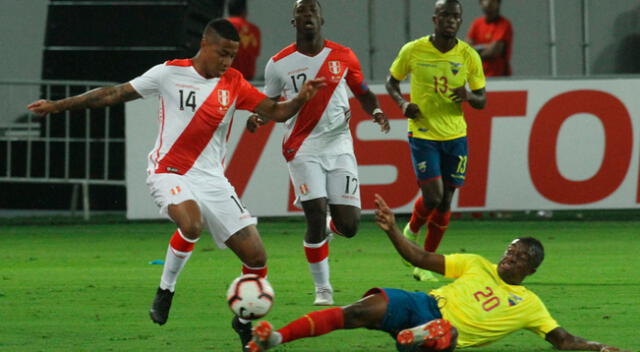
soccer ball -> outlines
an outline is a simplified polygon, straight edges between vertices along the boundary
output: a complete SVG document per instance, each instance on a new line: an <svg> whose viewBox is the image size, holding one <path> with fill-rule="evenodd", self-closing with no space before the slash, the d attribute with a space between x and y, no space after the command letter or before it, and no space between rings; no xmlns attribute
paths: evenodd
<svg viewBox="0 0 640 352"><path fill-rule="evenodd" d="M273 303L274 295L274 291L271 285L266 279L254 274L247 274L239 277L234 280L229 287L227 293L227 302L232 312L241 318L246 319L257 319L263 317L268 313Z"/></svg>

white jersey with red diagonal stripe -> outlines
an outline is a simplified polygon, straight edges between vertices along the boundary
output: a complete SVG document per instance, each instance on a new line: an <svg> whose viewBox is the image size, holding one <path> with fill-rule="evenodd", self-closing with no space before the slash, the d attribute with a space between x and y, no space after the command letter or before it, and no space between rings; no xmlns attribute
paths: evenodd
<svg viewBox="0 0 640 352"><path fill-rule="evenodd" d="M319 155L353 153L353 144L349 126L350 112L348 86L355 95L365 94L368 90L362 74L359 61L351 49L326 40L324 47L316 56L307 56L297 51L295 44L288 46L269 60L265 70L265 94L270 97L283 96L286 100L294 97L307 79L324 77L328 87L319 90L312 100L306 103L296 115L285 123L287 131L283 141L283 154L287 162L300 155Z"/></svg>
<svg viewBox="0 0 640 352"><path fill-rule="evenodd" d="M159 96L159 133L154 147L148 157L148 173L173 173L182 175L205 176L224 176L223 162L226 151L226 145L235 110L239 109L252 111L266 96L245 80L239 72L231 68L218 78L206 79L195 70L191 59L169 61L153 67L142 75L129 82L142 97Z"/></svg>

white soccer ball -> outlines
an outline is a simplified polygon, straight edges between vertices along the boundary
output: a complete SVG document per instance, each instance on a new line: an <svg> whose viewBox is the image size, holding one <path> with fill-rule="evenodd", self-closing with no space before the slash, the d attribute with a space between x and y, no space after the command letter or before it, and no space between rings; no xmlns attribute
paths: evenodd
<svg viewBox="0 0 640 352"><path fill-rule="evenodd" d="M274 291L271 285L266 279L254 274L245 274L235 279L228 288L227 295L227 301L232 312L241 318L246 319L257 319L266 315L269 311L273 303L274 297Z"/></svg>

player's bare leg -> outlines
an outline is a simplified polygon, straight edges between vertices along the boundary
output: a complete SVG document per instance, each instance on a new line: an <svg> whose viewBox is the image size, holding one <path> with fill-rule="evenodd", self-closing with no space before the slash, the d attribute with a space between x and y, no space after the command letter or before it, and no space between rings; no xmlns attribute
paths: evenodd
<svg viewBox="0 0 640 352"><path fill-rule="evenodd" d="M349 238L353 237L357 234L360 221L361 209L355 206L339 204L331 204L329 205L331 217L329 228L331 232L344 237Z"/></svg>
<svg viewBox="0 0 640 352"><path fill-rule="evenodd" d="M224 244L236 254L243 264L242 270L243 274L254 273L259 275L265 277L267 273L267 268L266 264L267 258L265 249L256 227L254 225L250 225L237 232L228 239ZM234 316L231 325L234 330L239 336L243 350L247 351L245 347L251 339L251 334L252 328L251 321Z"/></svg>
<svg viewBox="0 0 640 352"><path fill-rule="evenodd" d="M203 224L202 216L197 202L193 200L188 200L178 204L173 204L168 206L168 211L170 218L177 224L178 229L171 238L165 259L160 285L157 291L150 310L150 317L152 321L160 325L165 324L168 318L173 296L175 291L175 285L179 274L191 255L195 242L199 239Z"/></svg>
<svg viewBox="0 0 640 352"><path fill-rule="evenodd" d="M350 305L339 308L333 308L312 312L299 319L293 321L281 329L274 331L273 326L264 320L260 322L254 327L252 341L246 346L250 352L258 352L265 351L281 344L290 342L298 339L323 335L335 330L360 328L379 329L387 312L387 302L383 294L377 293L365 297Z"/></svg>
<svg viewBox="0 0 640 352"><path fill-rule="evenodd" d="M307 226L304 241L304 245L305 255L309 264L309 269L313 278L315 287L315 296L314 305L333 305L333 291L330 282L330 271L328 259L329 251L329 244L327 239L326 226L327 198L318 198L302 202L302 206L304 211Z"/></svg>

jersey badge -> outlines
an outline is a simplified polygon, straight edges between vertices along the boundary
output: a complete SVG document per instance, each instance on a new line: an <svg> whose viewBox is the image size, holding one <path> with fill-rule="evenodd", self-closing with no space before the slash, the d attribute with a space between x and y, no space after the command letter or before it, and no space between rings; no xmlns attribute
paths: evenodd
<svg viewBox="0 0 640 352"><path fill-rule="evenodd" d="M459 72L463 64L449 61L451 68L452 73L455 75Z"/></svg>
<svg viewBox="0 0 640 352"><path fill-rule="evenodd" d="M417 165L419 172L423 173L426 172L427 167L427 163L426 161L422 161L422 162L417 163Z"/></svg>
<svg viewBox="0 0 640 352"><path fill-rule="evenodd" d="M343 71L343 67L341 62L336 60L332 60L327 62L329 72L331 73L330 80L336 82L340 80L342 71Z"/></svg>
<svg viewBox="0 0 640 352"><path fill-rule="evenodd" d="M218 90L218 101L221 105L220 109L223 110L227 110L230 102L230 92L227 90L222 89Z"/></svg>
<svg viewBox="0 0 640 352"><path fill-rule="evenodd" d="M508 302L509 306L514 306L523 300L522 298L515 295L516 294L511 293L509 299L508 297Z"/></svg>

